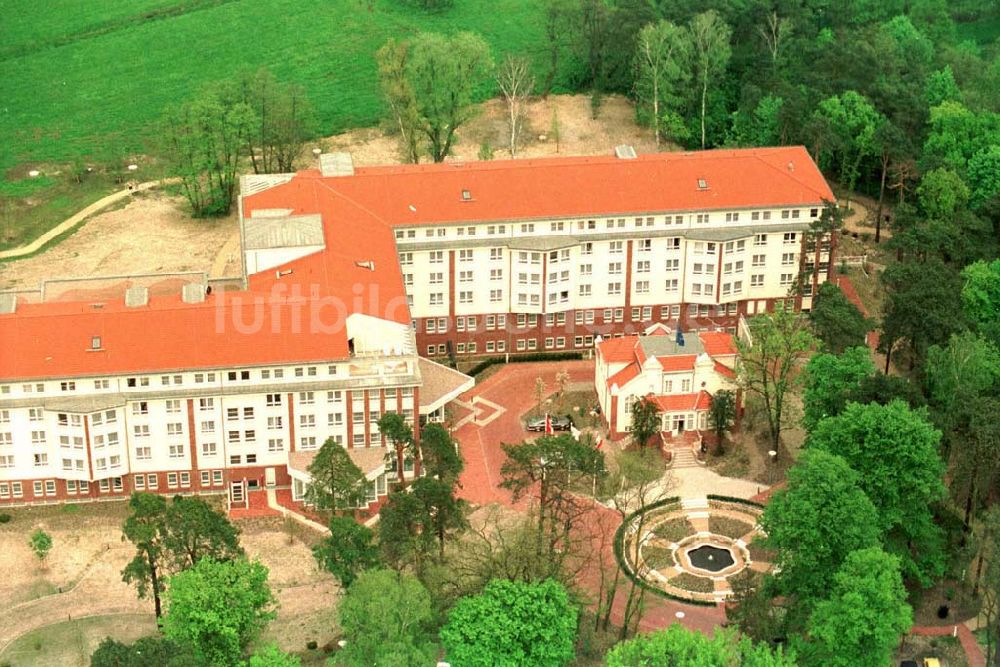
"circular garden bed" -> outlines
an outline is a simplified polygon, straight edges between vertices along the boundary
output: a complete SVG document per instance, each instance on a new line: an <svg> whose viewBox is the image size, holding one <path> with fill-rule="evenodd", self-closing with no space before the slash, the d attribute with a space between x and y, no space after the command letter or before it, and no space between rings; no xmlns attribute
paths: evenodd
<svg viewBox="0 0 1000 667"><path fill-rule="evenodd" d="M702 604L714 604L724 600L732 593L727 579L748 568L758 571L769 570L771 555L754 542L763 535L756 524L762 509L759 505L734 499L694 499L682 501L670 499L628 516L617 533L615 544L620 564L628 576L646 588L671 598Z"/></svg>

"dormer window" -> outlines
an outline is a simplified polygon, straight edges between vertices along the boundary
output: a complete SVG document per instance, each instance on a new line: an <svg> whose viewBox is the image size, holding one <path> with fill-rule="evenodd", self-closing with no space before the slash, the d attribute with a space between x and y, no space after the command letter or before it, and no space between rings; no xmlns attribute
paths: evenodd
<svg viewBox="0 0 1000 667"><path fill-rule="evenodd" d="M697 181L697 185L699 190L704 190L708 189L707 181L703 178L699 178Z"/></svg>
<svg viewBox="0 0 1000 667"><path fill-rule="evenodd" d="M462 193L462 200L465 201L470 201L472 200L471 191L463 188Z"/></svg>
<svg viewBox="0 0 1000 667"><path fill-rule="evenodd" d="M91 350L100 350L102 347L102 340L100 336L92 336L91 341Z"/></svg>

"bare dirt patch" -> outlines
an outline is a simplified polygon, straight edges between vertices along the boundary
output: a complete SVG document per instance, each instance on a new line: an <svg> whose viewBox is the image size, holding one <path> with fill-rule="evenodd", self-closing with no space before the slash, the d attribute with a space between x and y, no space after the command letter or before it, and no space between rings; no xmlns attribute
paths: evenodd
<svg viewBox="0 0 1000 667"><path fill-rule="evenodd" d="M125 207L96 215L85 223L70 237L53 247L34 256L0 264L0 289L34 289L44 279L67 278L186 271L210 271L223 246L239 231L235 213L223 219L195 219L186 214L183 198L159 194L135 197Z"/></svg>
<svg viewBox="0 0 1000 667"><path fill-rule="evenodd" d="M636 125L633 106L625 97L614 95L604 98L596 119L592 115L589 95L573 95L534 99L529 104L527 118L516 158L553 157L559 155L609 155L618 144L632 144L639 153L656 152L656 147L651 131ZM507 124L505 107L500 100L491 100L481 105L480 113L459 132L459 140L449 161L477 161L481 145L487 141L494 150L494 159L511 159L506 147ZM357 166L368 166L401 162L397 137L387 135L379 129L363 128L330 137L319 142L329 151L350 151ZM552 128L553 112L558 119L559 131L558 151Z"/></svg>
<svg viewBox="0 0 1000 667"><path fill-rule="evenodd" d="M57 623L71 622L86 616L129 613L152 617L152 601L138 599L134 588L121 582L121 570L135 553L131 543L121 541L120 527L126 510L124 502L106 506L81 506L78 510L67 512L58 508L16 509L12 523L0 525L0 553L5 554L0 577L0 663L4 657L6 643ZM290 540L279 519L272 524L256 523L242 527L241 541L249 557L259 559L270 570L269 581L279 604L278 616L268 628L267 635L286 650L302 651L312 639L323 645L337 636L336 609L339 587L331 575L319 571L309 547L297 538ZM28 535L37 526L52 534L54 546L43 568L28 548ZM88 656L101 638L100 633L86 639L94 645L81 647L81 655ZM113 621L104 630L118 638ZM132 640L136 637L121 635L121 639Z"/></svg>

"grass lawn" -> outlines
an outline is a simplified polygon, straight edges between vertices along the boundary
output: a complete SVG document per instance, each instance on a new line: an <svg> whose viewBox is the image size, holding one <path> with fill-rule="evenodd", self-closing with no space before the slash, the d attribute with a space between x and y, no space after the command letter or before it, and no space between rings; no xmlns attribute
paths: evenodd
<svg viewBox="0 0 1000 667"><path fill-rule="evenodd" d="M117 640L130 643L157 630L154 615L124 615L100 616L56 623L22 636L9 645L0 655L0 664L8 664L14 667L25 665L58 665L62 667L84 667L90 664L90 655L105 637L110 636Z"/></svg>
<svg viewBox="0 0 1000 667"><path fill-rule="evenodd" d="M405 37L421 31L453 32L472 29L486 38L498 59L505 51L537 57L545 48L541 3L531 0L464 0L445 12L427 13L399 0L358 1L296 0L97 0L87 3L63 0L46 3L12 0L5 5L6 20L0 23L0 79L3 83L0 124L5 149L0 156L0 193L9 189L4 183L24 178L26 165L41 164L43 173L81 158L100 163L119 161L123 155L147 151L153 124L167 107L191 97L199 86L228 77L242 67L269 67L280 80L293 80L303 85L318 113L319 133L330 134L349 127L373 125L383 113L377 86L374 53L389 37Z"/></svg>
<svg viewBox="0 0 1000 667"><path fill-rule="evenodd" d="M0 250L16 247L38 237L77 210L115 189L108 178L94 176L80 186L69 177L69 166L79 159L101 171L143 154L156 155L154 126L166 108L190 98L200 86L232 76L238 69L268 66L280 80L301 83L318 113L317 133L326 136L347 128L375 125L383 115L373 54L390 37L405 37L421 31L453 32L469 29L479 33L492 45L497 60L507 51L536 57L546 50L542 4L532 0L464 0L445 12L424 12L400 0L339 0L97 0L85 3L61 0L41 4L27 0L9 0L0 29L0 79L4 96L0 106L0 133L5 149L0 155L0 196L13 198L12 208L0 207ZM558 82L568 79L569 57L565 53ZM29 180L27 170L37 167L44 176ZM533 58L540 68L545 58ZM136 174L146 181L151 174Z"/></svg>
<svg viewBox="0 0 1000 667"><path fill-rule="evenodd" d="M663 522L655 526L653 533L658 537L673 542L678 542L684 538L694 534L694 529L687 519L682 517L678 517Z"/></svg>

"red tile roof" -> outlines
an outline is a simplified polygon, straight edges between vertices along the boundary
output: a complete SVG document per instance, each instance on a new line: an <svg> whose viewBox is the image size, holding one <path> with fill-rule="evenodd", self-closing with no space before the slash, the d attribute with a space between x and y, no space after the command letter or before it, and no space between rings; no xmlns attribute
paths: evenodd
<svg viewBox="0 0 1000 667"><path fill-rule="evenodd" d="M808 205L835 198L804 146L790 147L642 154L636 159L624 160L609 156L529 159L356 168L354 176L325 178L336 191L363 204L380 219L393 226L630 213ZM698 189L698 179L705 179L708 188ZM472 199L463 200L462 191L468 190Z"/></svg>
<svg viewBox="0 0 1000 667"><path fill-rule="evenodd" d="M627 336L619 338L612 338L602 341L597 347L600 355L606 363L627 363L635 360L635 348L637 341L637 336Z"/></svg>
<svg viewBox="0 0 1000 667"><path fill-rule="evenodd" d="M698 335L701 340L706 353L713 357L735 355L737 351L731 335L725 332L700 332Z"/></svg>
<svg viewBox="0 0 1000 667"><path fill-rule="evenodd" d="M617 383L619 389L640 374L640 366L636 363L631 363L607 379L607 385L609 388Z"/></svg>
<svg viewBox="0 0 1000 667"><path fill-rule="evenodd" d="M695 355L672 355L668 356L661 356L656 358L665 372L680 372L693 370L697 356Z"/></svg>
<svg viewBox="0 0 1000 667"><path fill-rule="evenodd" d="M663 395L651 396L652 400L658 405L663 412L675 412L693 410L698 411L707 410L711 403L711 395L707 392L703 390L696 393Z"/></svg>
<svg viewBox="0 0 1000 667"><path fill-rule="evenodd" d="M716 372L728 378L732 379L736 377L735 371L718 361L714 361L714 368Z"/></svg>
<svg viewBox="0 0 1000 667"><path fill-rule="evenodd" d="M124 305L124 294L96 309L88 301L18 304L16 313L0 315L0 378L13 379L78 376L334 360L349 356L344 318L355 311L406 324L410 321L392 231L362 208L332 191L322 179L307 174L243 200L245 216L259 208L291 208L296 213L321 213L327 249L249 277L247 291L212 292L202 304L184 304L179 293L168 296L150 296L148 306L129 308ZM101 336L102 351L90 351L91 336ZM374 260L375 271L356 266L357 261Z"/></svg>

